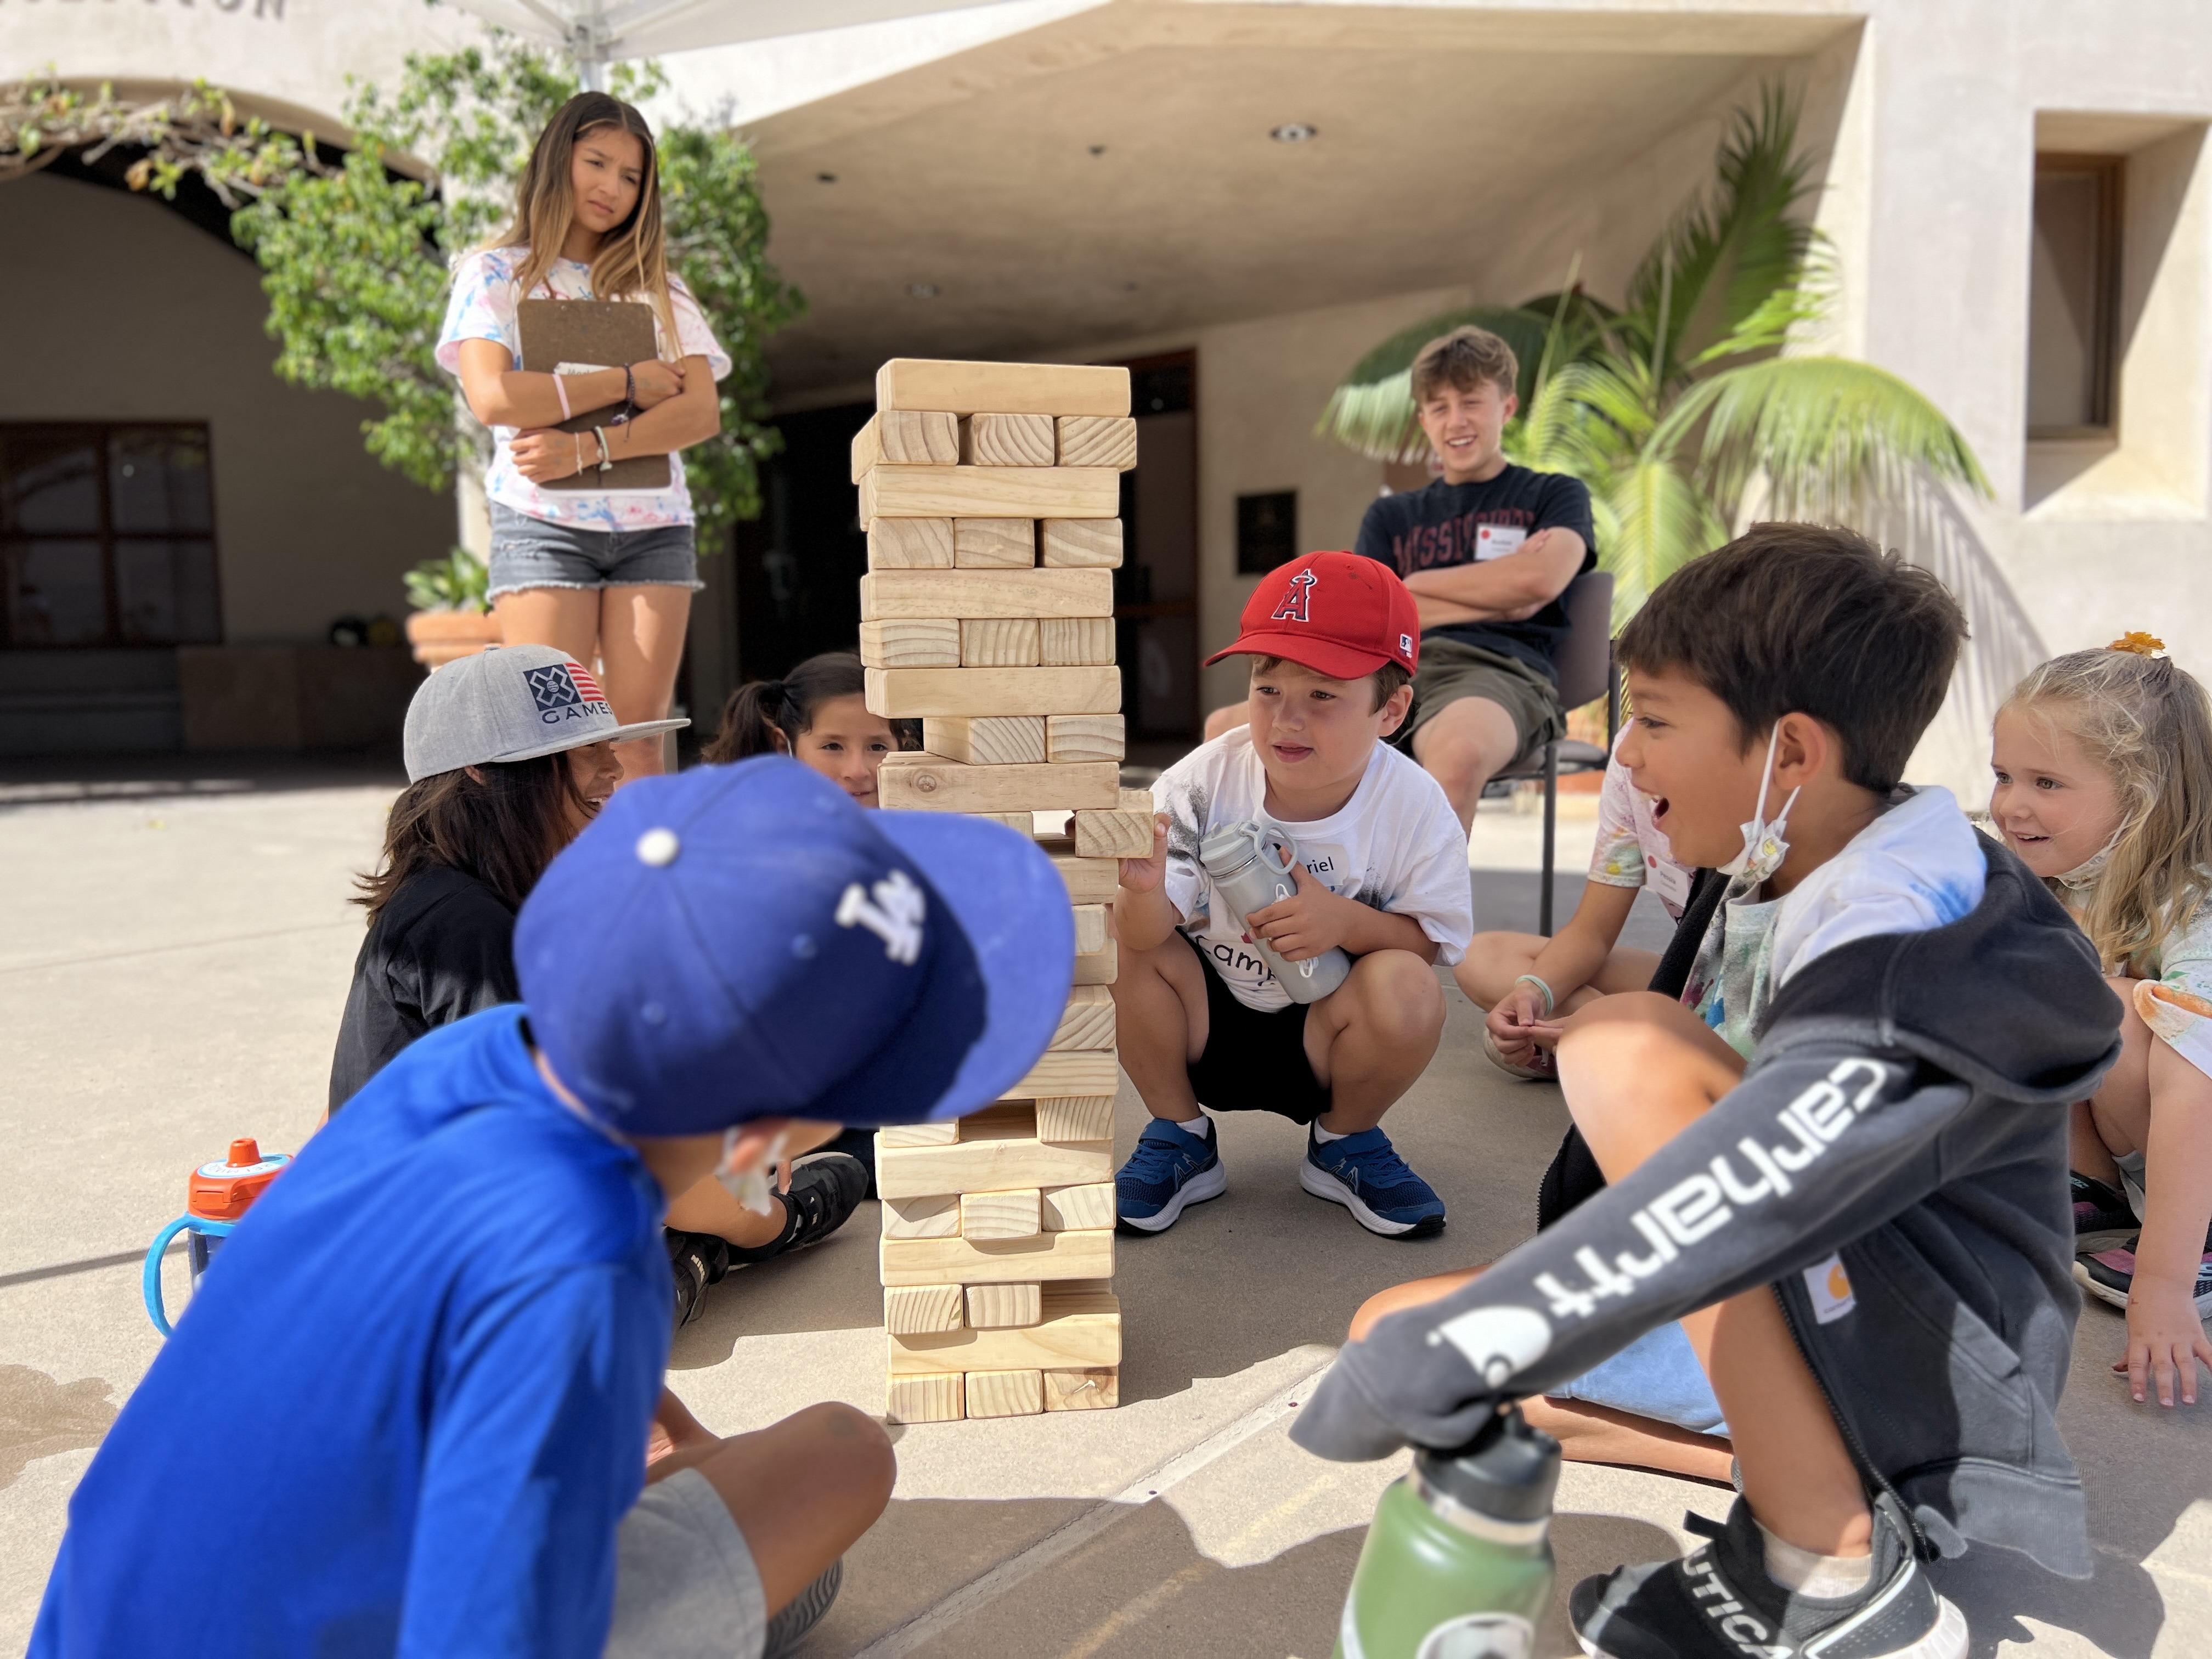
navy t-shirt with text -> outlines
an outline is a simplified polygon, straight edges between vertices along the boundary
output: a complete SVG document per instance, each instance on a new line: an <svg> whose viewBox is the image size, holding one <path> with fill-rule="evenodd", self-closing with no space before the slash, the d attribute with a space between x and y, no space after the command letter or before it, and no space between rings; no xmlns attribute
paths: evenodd
<svg viewBox="0 0 2212 1659"><path fill-rule="evenodd" d="M1595 532L1588 489L1582 482L1568 475L1540 472L1510 463L1488 481L1454 484L1439 478L1419 489L1380 497L1367 508L1354 550L1391 566L1402 579L1418 571L1468 564L1514 553L1524 539L1553 526L1578 533L1588 550L1577 575L1595 566ZM1558 598L1523 621L1453 623L1425 630L1424 638L1445 637L1525 662L1557 684L1553 653L1569 629L1565 607Z"/></svg>

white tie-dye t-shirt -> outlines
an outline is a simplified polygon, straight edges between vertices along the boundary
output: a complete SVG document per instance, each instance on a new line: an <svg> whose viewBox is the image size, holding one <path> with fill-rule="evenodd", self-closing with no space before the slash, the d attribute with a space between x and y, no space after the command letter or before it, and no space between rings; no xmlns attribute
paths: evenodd
<svg viewBox="0 0 2212 1659"><path fill-rule="evenodd" d="M484 479L488 499L542 521L603 532L691 524L695 519L679 455L671 458L671 483L665 489L609 492L541 490L515 468L509 448L517 428L495 427L495 455ZM520 289L515 275L528 250L519 246L479 252L463 258L455 267L452 295L435 353L439 364L458 375L460 341L475 338L495 341L517 362L520 356L516 320ZM715 381L728 376L733 366L684 284L672 274L669 285L678 338L673 349L656 320L656 341L660 356L673 361L696 356L708 358ZM588 265L564 258L556 260L532 298L592 299Z"/></svg>
<svg viewBox="0 0 2212 1659"><path fill-rule="evenodd" d="M1603 775L1600 795L1598 830L1588 878L1603 884L1630 889L1650 885L1672 918L1680 921L1689 896L1695 871L1674 858L1668 838L1656 824L1652 800L1636 788L1618 752L1630 729L1624 725Z"/></svg>

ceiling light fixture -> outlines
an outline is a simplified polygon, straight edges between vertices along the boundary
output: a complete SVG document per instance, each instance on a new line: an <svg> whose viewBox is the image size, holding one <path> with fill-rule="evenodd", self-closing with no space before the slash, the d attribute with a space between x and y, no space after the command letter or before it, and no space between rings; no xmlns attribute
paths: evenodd
<svg viewBox="0 0 2212 1659"><path fill-rule="evenodd" d="M940 289L934 284L927 283L917 283L908 285L907 292L912 297L927 300L938 297Z"/></svg>
<svg viewBox="0 0 2212 1659"><path fill-rule="evenodd" d="M1269 136L1274 141L1285 143L1302 143L1317 137L1317 129L1312 125L1302 122L1292 122L1279 125L1271 130Z"/></svg>

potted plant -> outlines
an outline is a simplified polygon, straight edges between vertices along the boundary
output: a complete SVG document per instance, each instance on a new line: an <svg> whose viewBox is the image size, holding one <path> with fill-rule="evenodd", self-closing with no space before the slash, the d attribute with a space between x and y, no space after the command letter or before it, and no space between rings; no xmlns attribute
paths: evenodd
<svg viewBox="0 0 2212 1659"><path fill-rule="evenodd" d="M409 602L415 607L408 619L405 630L416 661L433 672L442 665L502 642L502 629L487 599L488 569L468 549L455 546L447 557L425 562L407 573L404 579Z"/></svg>

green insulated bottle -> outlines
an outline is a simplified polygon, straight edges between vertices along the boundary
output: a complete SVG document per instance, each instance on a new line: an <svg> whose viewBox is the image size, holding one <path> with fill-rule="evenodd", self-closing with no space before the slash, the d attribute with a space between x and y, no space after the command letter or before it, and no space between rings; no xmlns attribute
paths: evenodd
<svg viewBox="0 0 2212 1659"><path fill-rule="evenodd" d="M1471 1443L1453 1453L1418 1451L1413 1471L1387 1489L1373 1517L1343 1612L1335 1659L1532 1659L1535 1629L1549 1602L1556 1571L1547 1534L1559 1463L1559 1445L1550 1435L1528 1426L1516 1406L1494 1417Z"/></svg>

